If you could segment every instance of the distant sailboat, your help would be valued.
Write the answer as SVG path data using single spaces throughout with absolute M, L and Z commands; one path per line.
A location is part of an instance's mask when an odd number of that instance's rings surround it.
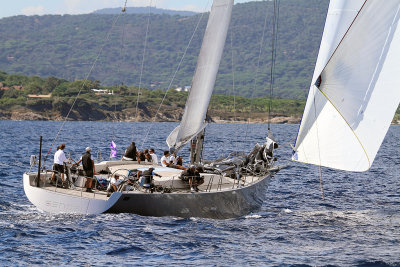
M 369 0 L 365 1 L 357 0 L 336 0 L 330 2 L 326 23 L 317 62 L 306 105 L 294 149 L 292 159 L 296 161 L 350 171 L 365 171 L 369 169 L 387 132 L 400 101 L 400 27 L 398 27 L 400 0 Z
M 205 217 L 212 218 L 230 218 L 242 216 L 260 209 L 264 199 L 268 180 L 280 168 L 273 168 L 274 162 L 273 151 L 276 145 L 272 139 L 268 138 L 264 145 L 257 145 L 250 154 L 218 161 L 204 166 L 204 170 L 201 174 L 204 180 L 203 184 L 199 186 L 200 192 L 192 192 L 188 184 L 179 178 L 183 170 L 143 163 L 124 161 L 109 161 L 96 164 L 96 171 L 107 173 L 108 178 L 119 176 L 124 178 L 124 182 L 117 191 L 108 196 L 105 191 L 83 192 L 84 177 L 69 175 L 73 186 L 66 188 L 59 188 L 49 185 L 50 172 L 41 172 L 39 182 L 37 173 L 24 173 L 24 188 L 28 199 L 40 209 L 49 212 L 69 212 L 89 214 L 123 212 L 151 216 Z M 205 118 L 221 58 L 231 17 L 233 5 L 233 0 L 214 0 L 209 17 L 190 93 L 181 123 L 167 138 L 167 142 L 170 148 L 176 151 L 193 139 L 191 160 L 196 165 L 201 161 L 201 145 L 203 130 L 206 126 Z M 160 177 L 154 177 L 154 183 L 157 188 L 156 192 L 150 192 L 135 179 L 137 172 L 148 170 L 151 166 Z

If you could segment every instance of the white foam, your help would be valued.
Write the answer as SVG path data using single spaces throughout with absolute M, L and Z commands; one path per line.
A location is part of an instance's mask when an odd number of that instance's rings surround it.
M 257 219 L 263 217 L 260 215 L 255 214 L 253 215 L 248 215 L 244 217 L 247 219 Z

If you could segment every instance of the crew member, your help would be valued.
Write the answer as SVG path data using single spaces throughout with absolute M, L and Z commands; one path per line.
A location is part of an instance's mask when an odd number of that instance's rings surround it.
M 51 182 L 54 182 L 55 180 L 56 173 L 57 172 L 59 173 L 61 173 L 61 177 L 63 184 L 64 182 L 64 162 L 67 162 L 68 160 L 65 155 L 64 150 L 66 146 L 65 144 L 62 144 L 56 148 L 58 149 L 54 155 L 54 161 L 53 170 L 56 171 L 55 173 L 54 171 L 51 178 Z
M 79 161 L 75 164 L 79 165 L 80 162 L 82 162 L 83 168 L 86 178 L 86 192 L 94 192 L 92 191 L 93 185 L 93 177 L 95 173 L 95 167 L 93 158 L 91 154 L 91 148 L 87 146 L 85 154 L 83 154 Z
M 136 147 L 135 142 L 132 141 L 132 142 L 127 148 L 125 151 L 125 153 L 123 159 L 126 160 L 131 161 L 135 161 L 137 157 L 137 151 Z

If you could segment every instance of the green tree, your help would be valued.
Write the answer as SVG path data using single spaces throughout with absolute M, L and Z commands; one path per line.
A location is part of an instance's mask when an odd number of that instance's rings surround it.
M 51 76 L 46 79 L 44 84 L 43 89 L 49 92 L 52 92 L 55 88 L 61 84 L 61 80 L 55 77 Z

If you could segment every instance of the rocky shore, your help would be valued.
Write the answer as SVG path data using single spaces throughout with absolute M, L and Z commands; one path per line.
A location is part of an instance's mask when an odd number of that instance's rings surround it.
M 96 117 L 92 117 L 88 119 L 81 116 L 80 117 L 78 112 L 72 112 L 68 120 L 75 121 L 82 121 L 86 120 L 93 121 L 112 121 L 116 120 L 129 122 L 134 121 L 139 121 L 148 122 L 152 121 L 163 122 L 179 122 L 182 116 L 183 110 L 176 110 L 168 112 L 158 113 L 156 118 L 154 121 L 154 116 L 150 116 L 152 112 L 146 112 L 140 111 L 137 116 L 137 118 L 134 110 L 125 110 L 119 112 L 109 113 L 105 112 L 101 115 Z M 24 108 L 13 109 L 9 111 L 0 110 L 0 120 L 12 120 L 47 121 L 61 121 L 65 119 L 62 113 L 54 112 L 39 112 Z M 209 120 L 216 123 L 244 123 L 248 122 L 253 123 L 267 123 L 267 114 L 254 114 L 254 116 L 249 118 L 242 115 L 234 118 L 231 113 L 227 113 L 225 117 L 219 112 L 210 112 Z M 300 118 L 292 116 L 274 115 L 271 119 L 271 123 L 278 124 L 282 124 L 286 123 L 291 124 L 297 124 L 300 122 Z

